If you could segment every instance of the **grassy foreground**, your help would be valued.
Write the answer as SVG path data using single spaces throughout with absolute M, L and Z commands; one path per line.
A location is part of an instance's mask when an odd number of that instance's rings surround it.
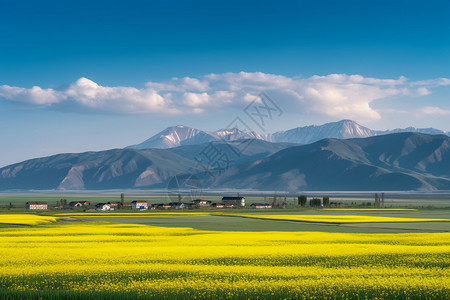
M 85 222 L 58 224 L 22 228 L 0 228 L 0 299 L 9 299 L 125 299 L 140 298 L 157 299 L 190 298 L 278 299 L 283 298 L 294 299 L 367 299 L 450 299 L 450 233 L 367 234 L 311 232 L 250 232 L 204 231 L 187 228 L 172 228 L 133 224 L 120 224 Z

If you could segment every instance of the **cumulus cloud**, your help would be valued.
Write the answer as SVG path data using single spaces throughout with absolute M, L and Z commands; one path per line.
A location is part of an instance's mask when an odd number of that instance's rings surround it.
M 139 113 L 162 112 L 173 113 L 177 111 L 173 108 L 170 108 L 166 100 L 153 89 L 139 89 L 132 87 L 103 87 L 86 78 L 80 78 L 64 92 L 66 97 L 74 101 L 83 107 L 104 111 L 128 113 Z
M 33 86 L 33 87 L 29 89 L 18 87 L 13 87 L 6 85 L 2 85 L 0 88 L 0 99 L 5 99 L 11 101 L 31 104 L 42 105 L 50 105 L 54 103 L 57 103 L 64 99 L 64 95 L 52 89 L 43 89 L 37 86 Z
M 442 109 L 438 107 L 431 107 L 427 106 L 429 107 L 424 107 L 417 110 L 417 113 L 420 115 L 430 115 L 439 116 L 450 115 L 450 110 L 448 110 Z
M 398 95 L 419 97 L 430 94 L 432 88 L 450 84 L 450 79 L 442 78 L 417 81 L 410 81 L 406 78 L 388 79 L 366 77 L 359 75 L 335 74 L 305 78 L 255 72 L 241 72 L 235 73 L 211 74 L 197 78 L 186 77 L 157 82 L 148 82 L 143 88 L 129 87 L 112 87 L 102 86 L 86 78 L 81 78 L 64 90 L 60 91 L 35 87 L 29 89 L 4 85 L 0 87 L 0 100 L 53 107 L 74 105 L 81 109 L 106 113 L 149 114 L 196 114 L 207 113 L 214 109 L 222 111 L 228 108 L 239 107 L 243 108 L 256 98 L 260 91 L 266 91 L 283 109 L 339 118 L 347 118 L 364 121 L 380 119 L 380 113 L 370 106 L 374 101 Z

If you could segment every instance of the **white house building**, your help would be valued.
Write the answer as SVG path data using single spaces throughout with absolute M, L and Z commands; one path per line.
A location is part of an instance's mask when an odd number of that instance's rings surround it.
M 26 205 L 26 209 L 33 210 L 44 210 L 48 209 L 48 206 L 46 202 L 42 201 L 36 201 L 32 202 L 27 202 Z
M 135 201 L 132 201 L 132 209 L 148 210 L 146 209 L 148 209 L 148 205 L 147 201 L 139 200 Z
M 111 210 L 111 206 L 107 203 L 100 203 L 96 204 L 96 209 L 99 211 L 107 211 Z
M 222 199 L 222 203 L 227 204 L 233 204 L 235 206 L 245 207 L 245 198 L 243 197 L 223 197 Z

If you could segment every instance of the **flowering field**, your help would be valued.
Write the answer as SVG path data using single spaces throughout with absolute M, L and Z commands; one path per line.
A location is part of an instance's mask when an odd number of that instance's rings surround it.
M 100 216 L 105 217 L 191 217 L 208 216 L 214 214 L 207 212 L 182 212 L 178 211 L 174 212 L 165 212 L 158 211 L 154 212 L 145 212 L 143 213 L 139 212 L 135 212 L 127 213 L 121 212 L 117 213 L 113 212 L 89 213 L 64 213 L 54 214 L 57 216 L 69 216 L 92 217 L 96 217 Z
M 203 231 L 186 228 L 170 228 L 131 224 L 89 223 L 77 222 L 22 228 L 0 228 L 0 299 L 46 298 L 86 299 L 163 298 L 193 298 L 278 299 L 282 298 L 353 299 L 377 298 L 382 299 L 450 299 L 450 233 L 370 234 L 353 234 L 313 232 L 249 232 Z
M 57 221 L 57 217 L 47 216 L 43 216 L 28 214 L 0 214 L 0 224 L 6 224 L 27 225 L 34 225 L 50 223 Z
M 234 216 L 249 218 L 264 219 L 276 220 L 295 221 L 306 222 L 329 223 L 377 223 L 381 222 L 386 223 L 394 222 L 392 223 L 400 222 L 450 222 L 450 219 L 425 218 L 397 217 L 374 216 L 354 215 L 284 215 L 266 214 L 268 215 L 260 214 L 235 214 Z

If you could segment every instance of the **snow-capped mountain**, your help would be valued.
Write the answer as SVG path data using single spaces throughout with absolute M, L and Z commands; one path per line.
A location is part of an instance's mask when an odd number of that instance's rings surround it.
M 230 129 L 223 129 L 213 132 L 205 131 L 185 126 L 179 125 L 167 128 L 154 136 L 139 144 L 126 147 L 133 149 L 146 149 L 155 148 L 164 149 L 187 145 L 195 145 L 215 141 L 225 140 L 226 141 L 233 141 L 243 139 L 263 139 L 261 136 L 253 132 L 245 132 L 236 128 Z
M 360 125 L 353 121 L 349 120 L 343 120 L 338 122 L 327 123 L 323 125 L 314 125 L 302 127 L 298 127 L 290 130 L 277 132 L 266 136 L 266 140 L 273 142 L 284 142 L 304 144 L 309 144 L 325 138 L 336 138 L 340 139 L 361 138 L 377 135 L 375 131 Z
M 236 128 L 232 128 L 234 129 L 221 129 L 213 133 L 217 138 L 222 140 L 229 141 L 234 141 L 244 139 L 258 139 L 265 140 L 262 136 L 254 132 L 242 131 Z
M 180 125 L 167 128 L 149 139 L 139 144 L 127 147 L 134 149 L 144 149 L 157 148 L 164 149 L 187 145 L 195 145 L 215 141 L 232 141 L 244 139 L 258 139 L 276 143 L 282 142 L 300 144 L 310 144 L 323 139 L 328 138 L 346 139 L 355 138 L 364 138 L 395 133 L 410 132 L 430 134 L 440 134 L 449 135 L 449 133 L 433 128 L 418 128 L 410 127 L 403 129 L 398 129 L 382 131 L 376 131 L 363 126 L 351 120 L 340 120 L 342 121 L 328 123 L 321 125 L 314 125 L 296 128 L 285 131 L 281 131 L 270 134 L 260 135 L 254 132 L 242 131 L 236 128 L 230 129 L 222 129 L 211 132 Z
M 413 132 L 420 133 L 436 135 L 440 134 L 449 135 L 449 132 L 446 132 L 438 129 L 432 128 L 419 128 L 409 127 L 403 129 L 399 128 L 391 130 L 381 131 L 376 131 L 377 135 L 381 135 L 397 133 L 409 132 Z

